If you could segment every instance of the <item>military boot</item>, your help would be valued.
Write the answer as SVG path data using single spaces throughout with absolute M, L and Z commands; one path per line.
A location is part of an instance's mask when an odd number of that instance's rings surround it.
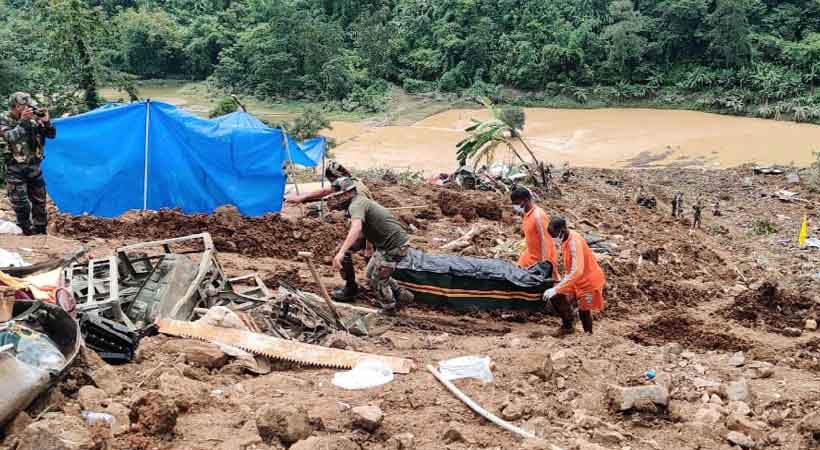
M 331 294 L 331 298 L 335 301 L 340 302 L 352 302 L 355 298 L 359 291 L 358 286 L 355 282 L 351 283 L 347 283 L 343 288 L 338 288 L 333 290 Z
M 44 225 L 37 225 L 39 226 L 34 226 L 33 229 L 32 234 L 37 235 L 47 235 L 47 227 Z

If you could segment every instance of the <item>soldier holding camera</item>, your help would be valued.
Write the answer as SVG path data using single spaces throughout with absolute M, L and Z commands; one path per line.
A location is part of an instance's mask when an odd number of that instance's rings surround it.
M 37 109 L 29 93 L 18 92 L 11 95 L 9 99 L 10 110 L 0 116 L 0 149 L 6 165 L 6 184 L 8 196 L 16 215 L 18 225 L 26 235 L 45 234 L 47 225 L 46 188 L 41 169 L 41 162 L 44 158 L 45 139 L 52 139 L 56 137 L 56 129 L 51 123 L 48 109 Z

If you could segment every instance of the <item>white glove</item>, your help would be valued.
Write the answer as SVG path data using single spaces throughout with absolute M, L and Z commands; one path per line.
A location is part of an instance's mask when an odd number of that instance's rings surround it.
M 557 288 L 551 288 L 544 292 L 543 296 L 543 300 L 546 301 L 550 300 L 552 298 L 556 295 L 557 295 Z

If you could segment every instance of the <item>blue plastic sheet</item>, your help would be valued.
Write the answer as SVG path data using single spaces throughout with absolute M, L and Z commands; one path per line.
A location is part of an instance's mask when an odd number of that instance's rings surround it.
M 141 102 L 124 105 L 110 105 L 88 113 L 54 121 L 59 133 L 56 140 L 47 141 L 43 169 L 49 193 L 61 211 L 76 214 L 88 214 L 106 217 L 115 217 L 130 209 L 142 209 L 145 202 L 147 209 L 178 208 L 187 213 L 209 213 L 221 205 L 233 204 L 245 215 L 256 216 L 281 210 L 286 179 L 283 166 L 290 156 L 294 163 L 310 167 L 318 165 L 289 136 L 285 137 L 280 130 L 272 129 L 245 113 L 236 113 L 214 120 L 204 119 L 162 102 Z M 146 120 L 148 125 L 148 147 L 146 153 Z

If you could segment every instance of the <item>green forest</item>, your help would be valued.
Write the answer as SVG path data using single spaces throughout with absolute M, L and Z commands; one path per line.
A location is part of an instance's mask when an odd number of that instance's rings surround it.
M 468 101 L 485 96 L 502 103 L 595 108 L 609 105 L 675 107 L 805 122 L 820 122 L 820 4 L 820 0 L 558 0 L 0 0 L 0 94 L 23 89 L 38 93 L 62 111 L 79 111 L 99 105 L 98 88 L 115 85 L 136 98 L 135 81 L 161 78 L 201 80 L 218 91 L 265 99 L 319 101 L 333 108 L 374 112 L 382 109 L 394 86 L 412 94 L 437 96 Z

